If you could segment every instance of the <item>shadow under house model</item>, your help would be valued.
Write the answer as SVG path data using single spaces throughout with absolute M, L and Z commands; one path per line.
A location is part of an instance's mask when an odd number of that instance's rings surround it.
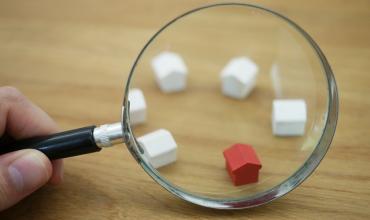
M 231 178 L 235 186 L 238 186 L 246 184 L 258 182 L 259 172 L 262 166 L 260 161 L 255 151 L 252 146 L 244 144 L 234 144 L 223 152 L 226 162 L 226 167 Z

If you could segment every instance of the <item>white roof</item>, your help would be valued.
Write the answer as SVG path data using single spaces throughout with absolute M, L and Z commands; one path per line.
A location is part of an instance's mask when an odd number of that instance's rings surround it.
M 165 129 L 159 129 L 159 130 L 146 134 L 142 136 L 137 139 L 138 141 L 144 149 L 150 158 L 153 158 L 162 155 L 167 152 L 171 151 L 177 147 L 177 145 L 174 139 L 169 131 Z
M 177 74 L 187 74 L 187 68 L 183 60 L 179 54 L 165 51 L 154 57 L 152 61 L 152 66 L 155 71 L 156 69 L 156 75 L 157 73 L 159 78 L 164 78 L 168 76 L 170 74 L 176 73 Z
M 225 78 L 232 77 L 244 84 L 246 84 L 255 78 L 258 72 L 258 67 L 250 58 L 244 57 L 236 57 L 229 61 L 229 62 L 222 71 L 221 74 L 221 78 Z

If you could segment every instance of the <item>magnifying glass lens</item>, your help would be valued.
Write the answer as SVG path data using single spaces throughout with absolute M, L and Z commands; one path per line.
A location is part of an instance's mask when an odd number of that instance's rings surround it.
M 154 170 L 162 179 L 176 188 L 189 194 L 217 201 L 226 200 L 237 200 L 255 197 L 287 181 L 309 158 L 322 137 L 327 120 L 329 100 L 328 81 L 320 58 L 313 45 L 299 29 L 287 20 L 267 10 L 256 7 L 235 5 L 224 5 L 194 11 L 181 17 L 162 29 L 152 39 L 143 50 L 134 67 L 132 77 L 129 83 L 130 89 L 139 88 L 143 93 L 147 106 L 145 123 L 130 127 L 137 139 L 159 129 L 168 130 L 177 144 L 175 161 Z M 224 151 L 237 144 L 243 144 L 252 147 L 262 167 L 255 170 L 247 168 L 237 171 L 236 167 L 231 175 Z M 182 67 L 174 57 L 168 56 L 166 62 L 159 65 L 161 69 L 174 68 L 173 75 L 157 77 L 155 63 L 161 55 L 173 55 L 182 61 L 186 68 L 186 74 L 181 75 Z M 249 183 L 236 183 L 232 175 L 241 176 L 257 174 L 258 179 Z M 161 84 L 161 80 L 169 80 L 163 83 L 176 88 L 166 88 Z M 288 105 L 281 107 L 278 101 L 288 101 Z M 156 143 L 156 148 L 163 148 L 164 143 Z M 231 73 L 225 78 L 225 71 Z M 242 72 L 243 76 L 238 76 L 238 72 Z

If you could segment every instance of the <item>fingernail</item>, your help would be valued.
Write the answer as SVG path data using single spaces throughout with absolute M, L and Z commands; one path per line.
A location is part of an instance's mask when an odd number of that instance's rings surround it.
M 25 154 L 18 158 L 9 165 L 8 170 L 11 181 L 16 191 L 21 192 L 32 191 L 36 189 L 45 183 L 48 179 L 50 175 L 48 170 L 47 165 L 43 157 L 40 153 L 32 152 L 28 152 L 30 153 Z

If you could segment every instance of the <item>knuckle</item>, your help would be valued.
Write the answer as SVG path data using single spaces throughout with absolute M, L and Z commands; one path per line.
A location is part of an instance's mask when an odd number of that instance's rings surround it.
M 5 87 L 0 87 L 0 97 L 1 99 L 5 99 L 5 101 L 12 102 L 18 102 L 24 100 L 24 96 L 23 95 L 17 88 L 10 86 L 3 86 Z

